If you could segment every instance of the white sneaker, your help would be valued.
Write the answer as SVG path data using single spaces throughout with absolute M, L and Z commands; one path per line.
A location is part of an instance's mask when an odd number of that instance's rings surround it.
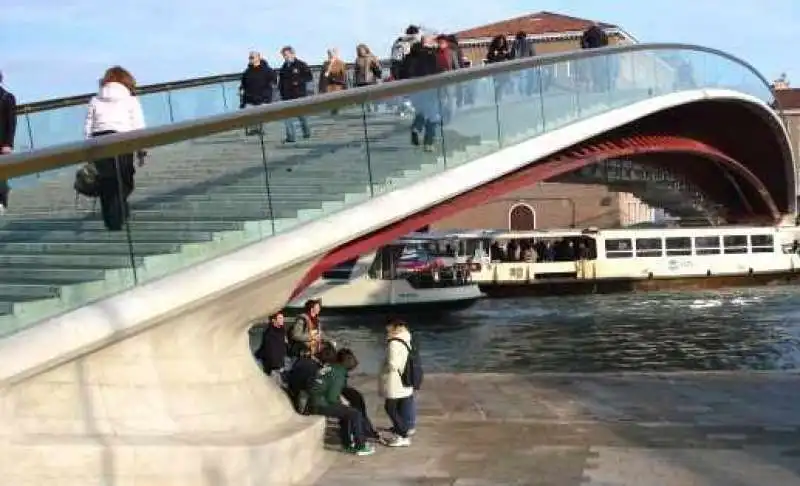
M 393 436 L 393 437 L 384 441 L 384 445 L 388 447 L 407 447 L 411 445 L 411 441 L 408 437 Z
M 414 428 L 412 428 L 408 430 L 407 435 L 410 437 L 416 434 L 416 429 Z

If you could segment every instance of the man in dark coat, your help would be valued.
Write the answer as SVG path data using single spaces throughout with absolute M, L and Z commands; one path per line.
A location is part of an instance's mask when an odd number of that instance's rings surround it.
M 249 60 L 248 65 L 242 75 L 239 91 L 240 101 L 240 108 L 244 108 L 247 106 L 256 106 L 272 102 L 274 87 L 277 81 L 277 76 L 275 72 L 263 58 L 260 53 L 253 51 L 249 53 Z M 246 130 L 248 135 L 257 134 L 261 132 L 261 127 L 251 127 Z
M 279 90 L 282 100 L 289 100 L 299 99 L 308 95 L 308 84 L 313 80 L 313 76 L 309 67 L 305 62 L 297 58 L 294 49 L 290 46 L 286 46 L 280 51 L 285 61 L 279 71 Z M 295 119 L 288 119 L 285 121 L 286 131 L 285 143 L 294 143 L 296 139 Z M 303 138 L 308 139 L 311 135 L 307 120 L 305 116 L 301 116 L 296 118 L 300 123 L 303 134 Z
M 281 371 L 285 367 L 287 342 L 286 330 L 284 326 L 284 316 L 282 312 L 277 312 L 269 317 L 269 323 L 264 331 L 261 344 L 256 353 L 257 359 L 261 362 L 264 372 L 272 376 Z
M 13 150 L 17 122 L 16 105 L 16 99 L 14 95 L 0 86 L 0 156 L 11 154 Z M 6 180 L 0 178 L 0 214 L 4 213 L 8 205 L 8 201 L 10 189 Z M 2 85 L 3 79 L 2 71 L 0 74 L 0 85 Z

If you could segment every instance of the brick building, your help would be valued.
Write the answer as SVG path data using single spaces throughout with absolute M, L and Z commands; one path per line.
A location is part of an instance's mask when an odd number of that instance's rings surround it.
M 468 210 L 440 221 L 431 226 L 436 229 L 471 228 L 555 228 L 596 226 L 601 227 L 615 227 L 653 219 L 654 210 L 630 194 L 612 191 L 602 185 L 543 182 L 528 188 L 513 192 L 474 209 Z M 492 38 L 498 35 L 505 35 L 512 38 L 520 31 L 524 31 L 535 42 L 537 54 L 543 54 L 576 50 L 584 30 L 591 25 L 593 21 L 547 12 L 540 12 L 524 16 L 461 31 L 456 33 L 467 57 L 476 65 L 480 65 L 483 61 Z M 632 43 L 636 40 L 618 26 L 606 23 L 598 23 L 608 33 L 611 44 Z

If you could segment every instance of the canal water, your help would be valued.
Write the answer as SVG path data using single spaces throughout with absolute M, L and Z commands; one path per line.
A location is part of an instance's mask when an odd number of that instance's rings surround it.
M 484 300 L 467 310 L 444 317 L 408 317 L 428 372 L 569 372 L 711 370 L 753 369 L 758 370 L 792 370 L 800 367 L 800 287 L 763 287 L 732 290 Z M 341 346 L 352 347 L 360 359 L 362 372 L 375 373 L 383 357 L 384 318 L 379 317 L 327 317 L 323 319 L 324 331 Z

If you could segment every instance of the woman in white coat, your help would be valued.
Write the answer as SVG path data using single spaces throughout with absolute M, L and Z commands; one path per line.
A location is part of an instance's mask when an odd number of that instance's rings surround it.
M 136 83 L 134 77 L 126 70 L 118 65 L 106 70 L 100 82 L 99 93 L 90 100 L 86 117 L 84 130 L 86 138 L 93 138 L 145 128 L 145 123 L 142 108 L 135 94 Z M 128 153 L 94 161 L 97 172 L 102 215 L 106 228 L 110 231 L 120 231 L 129 217 L 129 209 L 127 200 L 134 188 L 134 154 Z M 141 167 L 146 152 L 140 151 L 137 155 Z
M 413 387 L 404 385 L 402 378 L 411 349 L 411 334 L 404 322 L 397 320 L 392 320 L 387 327 L 387 346 L 386 357 L 380 378 L 380 394 L 385 400 L 385 410 L 392 424 L 393 437 L 385 441 L 386 445 L 392 447 L 404 447 L 410 445 L 408 417 L 410 417 L 414 391 Z

